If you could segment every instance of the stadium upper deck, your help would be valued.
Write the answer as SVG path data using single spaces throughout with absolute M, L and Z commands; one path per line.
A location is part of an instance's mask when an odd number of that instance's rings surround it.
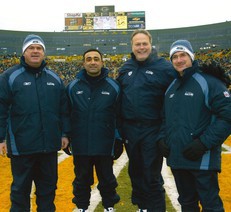
M 81 55 L 86 49 L 93 48 L 97 48 L 105 54 L 127 54 L 131 52 L 130 39 L 132 31 L 102 31 L 80 32 L 33 32 L 0 30 L 0 54 L 21 54 L 22 43 L 26 35 L 34 33 L 42 36 L 46 44 L 47 51 L 47 55 Z M 178 39 L 188 39 L 192 44 L 196 52 L 203 49 L 213 48 L 220 49 L 231 48 L 231 21 L 226 22 L 218 23 L 214 24 L 191 27 L 157 30 L 149 30 L 153 37 L 153 44 L 159 52 L 168 52 L 172 42 Z

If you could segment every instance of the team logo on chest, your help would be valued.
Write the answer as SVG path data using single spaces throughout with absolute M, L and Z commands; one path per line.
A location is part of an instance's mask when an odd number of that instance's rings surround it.
M 228 97 L 226 98 L 230 97 L 230 95 L 228 91 L 224 91 L 223 93 L 225 97 Z
M 174 94 L 170 94 L 169 97 L 170 99 L 174 97 Z
M 83 93 L 82 89 L 81 91 L 77 91 L 76 94 L 78 95 L 83 94 Z
M 102 91 L 101 94 L 104 95 L 109 95 L 111 94 L 107 91 Z
M 147 69 L 145 73 L 151 75 L 153 75 L 153 71 L 148 70 Z
M 194 94 L 192 92 L 188 91 L 186 91 L 184 95 L 187 96 L 194 96 Z
M 47 85 L 51 86 L 55 86 L 56 85 L 52 82 L 47 82 Z
M 133 72 L 131 71 L 129 71 L 128 74 L 128 76 L 131 76 Z
M 31 84 L 31 82 L 23 82 L 23 85 L 26 86 L 30 86 Z

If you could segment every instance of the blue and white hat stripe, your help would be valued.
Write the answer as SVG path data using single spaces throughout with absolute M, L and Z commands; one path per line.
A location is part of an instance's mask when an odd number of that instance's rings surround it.
M 193 62 L 194 60 L 194 55 L 190 50 L 183 46 L 179 45 L 180 46 L 176 46 L 171 49 L 170 54 L 170 59 L 172 57 L 174 53 L 181 51 L 188 53 L 192 60 Z
M 194 53 L 191 43 L 187 40 L 178 40 L 176 41 L 171 45 L 170 50 L 170 58 L 172 61 L 172 56 L 177 52 L 181 52 L 179 51 L 185 52 L 190 56 L 192 61 L 194 61 Z
M 42 46 L 45 52 L 45 45 L 43 40 L 40 36 L 31 34 L 32 35 L 28 35 L 25 39 L 23 43 L 22 49 L 22 53 L 24 53 L 24 52 L 29 46 L 33 44 L 37 44 Z

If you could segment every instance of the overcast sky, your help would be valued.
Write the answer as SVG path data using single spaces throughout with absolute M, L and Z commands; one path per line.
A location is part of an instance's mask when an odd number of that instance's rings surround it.
M 28 0 L 5 0 L 1 2 L 0 23 L 0 30 L 35 31 L 59 32 L 64 30 L 64 13 L 76 13 L 95 12 L 95 6 L 106 6 L 115 5 L 115 12 L 145 11 L 146 21 L 146 29 L 164 29 L 185 27 L 203 25 L 231 21 L 231 0 L 220 0 L 216 1 L 212 0 L 190 0 L 192 1 L 180 0 L 176 1 L 172 0 L 161 0 L 157 1 L 153 0 L 64 0 L 40 0 L 36 1 Z

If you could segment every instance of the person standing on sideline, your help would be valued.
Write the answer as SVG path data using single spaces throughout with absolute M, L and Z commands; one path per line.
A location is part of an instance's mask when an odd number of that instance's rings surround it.
M 174 78 L 174 71 L 171 63 L 162 58 L 157 56 L 157 51 L 152 46 L 152 39 L 151 34 L 147 31 L 142 29 L 134 31 L 131 37 L 131 41 L 132 49 L 131 58 L 120 68 L 117 80 L 120 83 L 122 96 L 121 99 L 121 121 L 120 136 L 126 141 L 125 145 L 129 161 L 129 170 L 128 170 L 132 185 L 132 203 L 139 206 L 139 211 L 158 212 L 165 212 L 165 191 L 163 187 L 163 181 L 161 173 L 163 158 L 159 153 L 157 143 L 157 139 L 161 123 L 161 113 L 163 105 L 164 94 L 167 88 Z
M 113 149 L 116 138 L 116 113 L 118 115 L 120 90 L 118 82 L 108 77 L 108 69 L 104 68 L 102 53 L 96 49 L 90 49 L 83 53 L 83 68 L 77 75 L 76 79 L 69 83 L 66 89 L 70 101 L 71 121 L 72 130 L 71 133 L 71 148 L 73 156 L 75 178 L 73 182 L 73 191 L 74 197 L 72 201 L 77 205 L 79 212 L 87 212 L 90 204 L 91 187 L 94 182 L 94 175 L 93 168 L 95 168 L 99 183 L 97 187 L 99 189 L 102 200 L 102 204 L 107 212 L 114 212 L 114 205 L 119 202 L 120 198 L 116 191 L 116 187 L 118 186 L 116 178 L 113 173 Z
M 51 212 L 55 211 L 54 201 L 57 182 L 57 151 L 67 146 L 69 141 L 66 136 L 70 130 L 70 126 L 68 112 L 67 97 L 65 91 L 65 87 L 59 77 L 51 70 L 46 67 L 45 56 L 45 45 L 43 40 L 39 35 L 30 34 L 25 38 L 22 48 L 22 56 L 19 64 L 12 67 L 7 70 L 0 75 L 0 154 L 6 153 L 10 159 L 13 179 L 10 196 L 11 202 L 11 212 L 19 212 L 30 211 L 32 181 L 34 181 L 36 189 L 36 193 L 37 212 Z
M 231 97 L 227 87 L 230 83 L 230 79 L 220 67 L 211 65 L 199 67 L 197 61 L 193 59 L 195 56 L 190 42 L 186 40 L 177 40 L 171 45 L 170 52 L 170 58 L 178 76 L 169 87 L 165 96 L 165 120 L 163 137 L 160 141 L 160 150 L 167 159 L 167 165 L 170 166 L 174 177 L 179 195 L 178 200 L 181 206 L 183 212 L 200 212 L 199 202 L 202 207 L 202 210 L 206 212 L 210 211 L 223 212 L 224 210 L 222 201 L 219 195 L 218 172 L 221 172 L 221 145 L 231 133 Z M 219 78 L 214 77 L 215 75 Z

